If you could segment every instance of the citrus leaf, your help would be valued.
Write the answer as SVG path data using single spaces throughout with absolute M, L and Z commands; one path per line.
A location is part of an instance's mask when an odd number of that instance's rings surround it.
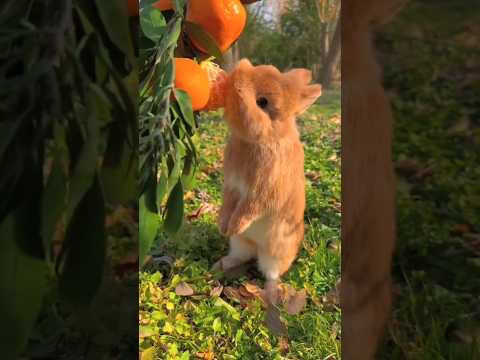
M 177 101 L 182 115 L 183 115 L 183 119 L 193 128 L 195 128 L 195 125 L 194 118 L 190 96 L 184 91 L 180 89 L 175 89 L 175 97 Z
M 42 209 L 41 213 L 42 217 L 42 236 L 45 249 L 49 249 L 56 227 L 66 205 L 67 183 L 66 175 L 65 175 L 60 162 L 58 158 L 53 160 L 52 169 L 47 181 L 46 187 L 44 191 L 42 202 Z
M 1 160 L 7 148 L 15 137 L 18 130 L 21 124 L 21 121 L 5 121 L 1 123 L 0 124 L 0 132 L 2 135 L 2 141 L 0 144 L 0 158 Z
M 135 154 L 131 148 L 124 144 L 121 154 L 120 162 L 117 164 L 109 164 L 104 161 L 104 162 L 101 172 L 101 177 L 106 200 L 110 205 L 122 204 L 135 199 L 137 195 L 137 184 L 136 173 L 138 166 L 138 156 L 131 156 Z M 114 141 L 121 141 L 121 139 L 113 140 Z M 108 155 L 106 153 L 104 159 Z
M 157 208 L 160 209 L 162 204 L 163 204 L 164 197 L 166 193 L 168 181 L 168 177 L 164 175 L 161 175 L 158 181 L 157 186 L 157 193 L 156 197 L 157 201 Z
M 159 228 L 160 224 L 159 221 L 159 217 L 157 213 L 149 211 L 146 204 L 145 194 L 140 197 L 139 202 L 139 264 L 144 264 L 144 261 L 158 233 Z
M 103 274 L 106 252 L 105 209 L 104 199 L 98 175 L 96 175 L 92 185 L 88 190 L 80 202 L 73 215 L 70 223 L 67 228 L 65 237 L 66 255 L 64 266 L 60 277 L 59 288 L 62 295 L 73 304 L 81 307 L 88 306 L 91 302 L 96 294 L 100 286 Z
M 142 30 L 146 37 L 155 42 L 159 41 L 165 35 L 166 27 L 166 23 L 165 19 L 160 10 L 148 5 L 141 9 L 140 16 L 140 22 Z
M 194 39 L 199 42 L 202 47 L 208 52 L 208 54 L 215 57 L 218 62 L 223 62 L 223 57 L 222 53 L 217 44 L 211 35 L 207 32 L 199 25 L 195 23 L 188 21 L 184 21 L 184 29 L 188 36 Z
M 135 59 L 132 39 L 131 38 L 131 34 L 129 26 L 129 20 L 127 2 L 123 1 L 114 1 L 96 0 L 95 2 L 100 16 L 107 32 L 112 42 L 128 57 L 131 64 L 135 63 Z
M 38 260 L 24 254 L 16 245 L 13 214 L 9 214 L 0 225 L 0 324 L 0 351 L 3 359 L 17 359 L 26 344 L 33 326 L 39 313 L 47 287 L 47 266 L 43 260 Z
M 91 187 L 96 171 L 98 155 L 98 146 L 100 134 L 99 124 L 95 112 L 96 103 L 92 92 L 87 98 L 87 108 L 88 114 L 78 113 L 76 115 L 79 121 L 83 121 L 83 117 L 87 115 L 87 133 L 86 140 L 81 147 L 71 178 L 72 179 L 69 187 L 66 214 L 66 223 L 68 224 L 73 213 L 88 189 Z M 81 137 L 79 128 L 74 136 Z M 82 140 L 75 139 L 77 142 Z M 68 140 L 72 143 L 71 139 Z
M 172 235 L 178 232 L 182 224 L 183 220 L 184 207 L 183 194 L 183 188 L 181 180 L 179 180 L 173 189 L 168 199 L 166 206 L 166 214 L 164 222 L 164 227 L 167 232 Z
M 176 46 L 178 39 L 180 35 L 182 26 L 182 22 L 180 17 L 175 18 L 171 20 L 167 26 L 168 26 L 167 32 L 167 36 L 163 37 L 160 46 L 161 49 L 167 49 L 175 45 Z

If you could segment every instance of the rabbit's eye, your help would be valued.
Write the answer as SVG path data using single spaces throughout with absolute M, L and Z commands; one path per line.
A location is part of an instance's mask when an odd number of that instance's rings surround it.
M 258 105 L 261 109 L 265 109 L 268 105 L 268 100 L 264 97 L 259 97 L 256 101 L 257 107 Z

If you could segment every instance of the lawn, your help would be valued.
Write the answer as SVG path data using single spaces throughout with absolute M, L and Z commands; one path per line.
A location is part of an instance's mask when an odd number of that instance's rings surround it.
M 300 313 L 293 316 L 281 309 L 281 317 L 287 329 L 287 335 L 275 336 L 265 323 L 265 313 L 260 300 L 255 294 L 256 285 L 263 286 L 263 278 L 254 267 L 235 278 L 221 278 L 209 272 L 210 266 L 227 252 L 228 240 L 220 235 L 216 223 L 217 212 L 221 203 L 222 170 L 221 163 L 227 130 L 220 111 L 202 115 L 196 139 L 200 161 L 194 183 L 185 195 L 185 222 L 179 234 L 173 238 L 163 235 L 159 237 L 153 253 L 153 260 L 144 272 L 140 274 L 140 302 L 139 306 L 140 344 L 143 359 L 313 359 L 340 359 L 340 312 L 336 298 L 326 294 L 335 287 L 340 275 L 340 91 L 326 91 L 317 104 L 299 119 L 298 124 L 305 147 L 307 186 L 306 235 L 298 259 L 282 280 L 297 290 L 306 289 L 307 303 Z
M 480 359 L 480 185 L 480 79 L 478 72 L 480 63 L 478 18 L 480 14 L 478 2 L 463 0 L 448 2 L 414 1 L 378 38 L 382 60 L 385 64 L 385 85 L 392 98 L 395 118 L 394 155 L 398 175 L 397 208 L 398 234 L 398 247 L 394 262 L 395 304 L 387 341 L 380 358 L 389 360 L 402 359 Z

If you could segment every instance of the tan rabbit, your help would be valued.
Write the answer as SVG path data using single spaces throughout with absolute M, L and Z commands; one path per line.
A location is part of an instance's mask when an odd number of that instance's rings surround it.
M 303 148 L 296 125 L 296 117 L 310 107 L 321 94 L 321 85 L 309 85 L 311 78 L 311 71 L 304 69 L 295 69 L 283 74 L 274 67 L 266 65 L 254 66 L 247 60 L 243 58 L 227 77 L 224 84 L 225 105 L 225 118 L 230 130 L 230 136 L 224 153 L 224 173 L 223 204 L 220 211 L 219 220 L 220 233 L 230 237 L 230 247 L 229 254 L 221 259 L 214 267 L 226 270 L 254 258 L 258 259 L 259 268 L 267 279 L 266 288 L 270 300 L 274 302 L 279 277 L 288 270 L 296 256 L 304 234 L 305 185 L 304 172 L 304 155 Z
M 393 166 L 391 155 L 393 118 L 389 101 L 382 86 L 381 70 L 376 60 L 372 36 L 373 26 L 387 21 L 405 4 L 403 0 L 347 0 L 342 2 L 342 213 L 342 279 L 340 296 L 342 315 L 342 360 L 373 360 L 384 331 L 391 307 L 391 261 L 395 243 L 395 188 Z

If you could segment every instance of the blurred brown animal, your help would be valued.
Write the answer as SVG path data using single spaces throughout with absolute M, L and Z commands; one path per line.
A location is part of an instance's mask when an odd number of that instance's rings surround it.
M 377 348 L 385 330 L 391 307 L 391 262 L 395 240 L 395 191 L 393 167 L 391 156 L 393 119 L 390 105 L 382 85 L 381 70 L 375 59 L 375 51 L 372 39 L 372 28 L 391 19 L 406 1 L 393 0 L 343 0 L 342 6 L 342 277 L 340 288 L 342 316 L 342 360 L 367 360 L 374 359 Z

